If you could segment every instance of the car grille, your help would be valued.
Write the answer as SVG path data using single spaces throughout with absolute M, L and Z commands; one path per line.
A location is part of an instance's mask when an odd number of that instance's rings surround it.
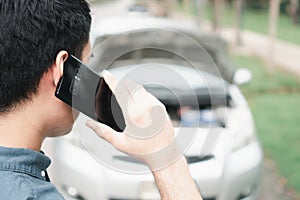
M 206 156 L 186 156 L 186 157 L 188 164 L 191 164 L 201 162 L 207 161 L 215 158 L 214 157 L 213 155 L 208 155 Z
M 215 158 L 214 157 L 213 155 L 207 155 L 205 156 L 186 156 L 186 157 L 188 164 L 191 164 L 201 162 L 207 161 Z M 144 163 L 140 162 L 140 161 L 128 156 L 113 156 L 113 159 L 116 160 L 127 162 L 131 163 L 144 165 Z
M 114 198 L 110 198 L 110 200 L 141 200 L 139 199 L 123 199 L 117 198 L 119 199 Z M 216 200 L 216 198 L 203 198 L 203 200 Z

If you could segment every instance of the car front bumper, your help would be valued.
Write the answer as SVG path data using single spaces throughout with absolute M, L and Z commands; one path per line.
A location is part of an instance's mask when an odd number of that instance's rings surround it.
M 154 199 L 158 197 L 153 178 L 151 174 L 128 174 L 116 171 L 103 166 L 93 158 L 87 151 L 72 144 L 66 139 L 62 138 L 60 139 L 52 139 L 47 146 L 50 146 L 50 155 L 54 161 L 50 171 L 53 182 L 64 195 L 67 200 L 75 199 L 80 196 L 83 199 L 101 199 L 112 200 L 117 199 L 121 200 L 142 199 Z M 216 147 L 216 153 L 209 159 L 197 163 L 189 164 L 191 174 L 198 186 L 204 199 L 211 200 L 250 200 L 255 199 L 258 191 L 262 175 L 262 162 L 263 156 L 261 148 L 257 140 L 237 151 L 224 154 L 220 151 L 224 150 L 223 146 L 229 144 L 221 139 Z M 70 188 L 76 188 L 77 194 L 71 198 L 69 192 Z

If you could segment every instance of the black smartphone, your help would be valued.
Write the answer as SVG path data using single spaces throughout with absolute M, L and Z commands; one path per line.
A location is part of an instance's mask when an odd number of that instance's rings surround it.
M 83 64 L 79 59 L 70 54 L 64 65 L 64 70 L 63 74 L 56 89 L 55 96 L 78 111 L 88 116 L 93 119 L 105 124 L 117 131 L 123 131 L 125 128 L 125 123 L 122 111 L 114 95 L 107 84 L 103 78 Z

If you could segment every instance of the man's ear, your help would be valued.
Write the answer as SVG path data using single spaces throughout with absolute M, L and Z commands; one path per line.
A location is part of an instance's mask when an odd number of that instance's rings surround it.
M 54 85 L 57 86 L 59 81 L 63 74 L 63 70 L 65 61 L 68 59 L 68 55 L 69 56 L 67 51 L 61 51 L 57 54 L 54 65 L 53 66 L 53 75 L 52 73 Z

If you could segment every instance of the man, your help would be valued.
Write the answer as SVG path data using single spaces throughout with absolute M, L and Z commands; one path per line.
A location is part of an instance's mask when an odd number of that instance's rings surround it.
M 68 133 L 72 128 L 74 122 L 72 108 L 56 98 L 54 93 L 63 72 L 64 63 L 71 53 L 86 63 L 91 50 L 89 39 L 89 34 L 91 22 L 90 10 L 88 4 L 83 0 L 0 0 L 0 130 L 0 200 L 6 200 L 10 199 L 15 200 L 58 200 L 63 198 L 56 189 L 49 181 L 46 170 L 50 163 L 50 159 L 39 151 L 45 138 L 60 136 Z M 139 85 L 128 82 L 121 82 L 105 71 L 102 75 L 114 93 L 124 113 L 126 128 L 123 133 L 117 133 L 108 126 L 91 121 L 86 124 L 103 138 L 120 150 L 145 162 L 152 171 L 161 195 L 162 199 L 201 199 L 188 170 L 186 161 L 177 148 L 174 138 L 174 131 L 163 105 Z M 169 149 L 167 155 L 175 158 L 172 163 L 161 167 L 159 157 L 151 154 L 165 148 Z M 152 129 L 151 125 L 159 120 L 164 118 L 164 122 L 159 129 Z M 142 134 L 135 130 L 145 130 L 150 137 L 145 138 L 133 137 Z M 160 119 L 155 120 L 154 115 Z

